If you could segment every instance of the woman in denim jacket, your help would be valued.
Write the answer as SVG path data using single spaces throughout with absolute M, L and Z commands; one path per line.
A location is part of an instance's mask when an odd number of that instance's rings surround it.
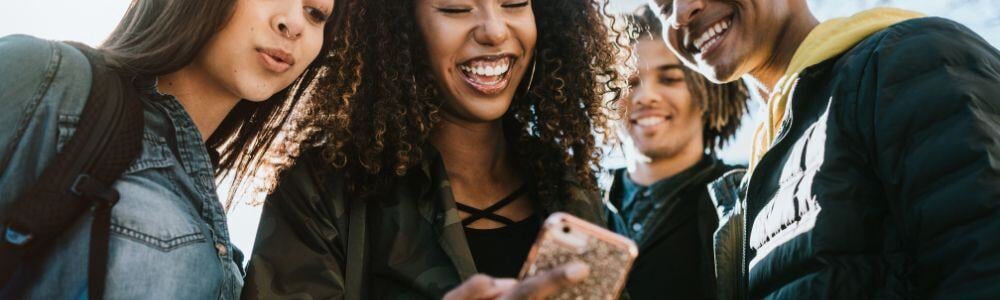
M 111 67 L 133 76 L 144 114 L 145 123 L 141 153 L 113 186 L 122 196 L 112 213 L 105 296 L 110 299 L 237 299 L 242 286 L 242 253 L 231 244 L 223 207 L 216 194 L 215 179 L 234 169 L 236 178 L 246 178 L 286 123 L 295 104 L 306 97 L 308 88 L 347 49 L 342 36 L 333 36 L 348 9 L 346 0 L 242 0 L 214 1 L 192 0 L 134 0 L 110 38 L 99 48 Z M 66 44 L 17 35 L 0 38 L 0 181 L 0 218 L 5 219 L 13 202 L 33 184 L 45 180 L 40 173 L 72 135 L 91 88 L 90 64 L 80 51 Z M 86 212 L 41 255 L 30 256 L 0 291 L 2 299 L 86 299 L 89 231 L 92 215 Z M 325 84 L 309 93 L 325 97 L 339 85 Z M 335 82 L 353 82 L 342 75 L 333 75 Z

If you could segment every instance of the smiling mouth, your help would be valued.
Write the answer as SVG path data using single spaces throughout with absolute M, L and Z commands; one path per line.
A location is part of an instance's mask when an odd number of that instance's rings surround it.
M 662 124 L 668 121 L 672 120 L 672 116 L 668 115 L 669 116 L 650 116 L 634 118 L 630 118 L 630 122 L 633 126 L 644 127 L 642 128 L 654 127 Z
M 458 65 L 464 80 L 470 87 L 484 95 L 494 95 L 498 94 L 508 87 L 510 71 L 515 59 L 509 55 L 502 56 L 485 56 L 472 59 Z
M 695 51 L 695 54 L 702 53 L 702 54 L 707 53 L 715 48 L 724 37 L 732 25 L 732 17 L 727 17 L 710 26 L 705 30 L 698 37 L 693 40 L 692 45 Z

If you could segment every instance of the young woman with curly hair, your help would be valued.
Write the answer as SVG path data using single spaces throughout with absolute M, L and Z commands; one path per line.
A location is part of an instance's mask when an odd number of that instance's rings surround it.
M 563 210 L 600 225 L 603 210 L 597 194 L 595 171 L 601 154 L 595 140 L 606 121 L 605 101 L 619 98 L 624 79 L 616 68 L 619 54 L 603 1 L 557 0 L 367 0 L 360 23 L 355 23 L 357 60 L 364 61 L 358 75 L 364 79 L 347 95 L 329 100 L 312 126 L 319 129 L 316 147 L 304 150 L 266 201 L 254 252 L 249 267 L 244 297 L 274 298 L 308 296 L 315 298 L 463 298 L 540 297 L 584 279 L 590 269 L 582 264 L 570 264 L 520 283 L 508 278 L 516 277 L 546 215 Z

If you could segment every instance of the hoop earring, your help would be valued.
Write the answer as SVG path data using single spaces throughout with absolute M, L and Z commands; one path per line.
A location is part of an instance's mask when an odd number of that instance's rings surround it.
M 525 97 L 529 94 L 531 86 L 532 86 L 533 80 L 535 73 L 537 61 L 534 57 L 532 63 L 531 73 L 530 74 L 528 84 L 525 90 Z

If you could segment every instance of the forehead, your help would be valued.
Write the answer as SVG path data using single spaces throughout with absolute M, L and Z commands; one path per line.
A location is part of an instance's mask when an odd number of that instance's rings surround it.
M 657 38 L 651 39 L 645 38 L 639 40 L 635 45 L 637 64 L 640 70 L 654 69 L 664 65 L 677 65 L 681 63 L 676 56 L 669 50 L 661 39 Z

